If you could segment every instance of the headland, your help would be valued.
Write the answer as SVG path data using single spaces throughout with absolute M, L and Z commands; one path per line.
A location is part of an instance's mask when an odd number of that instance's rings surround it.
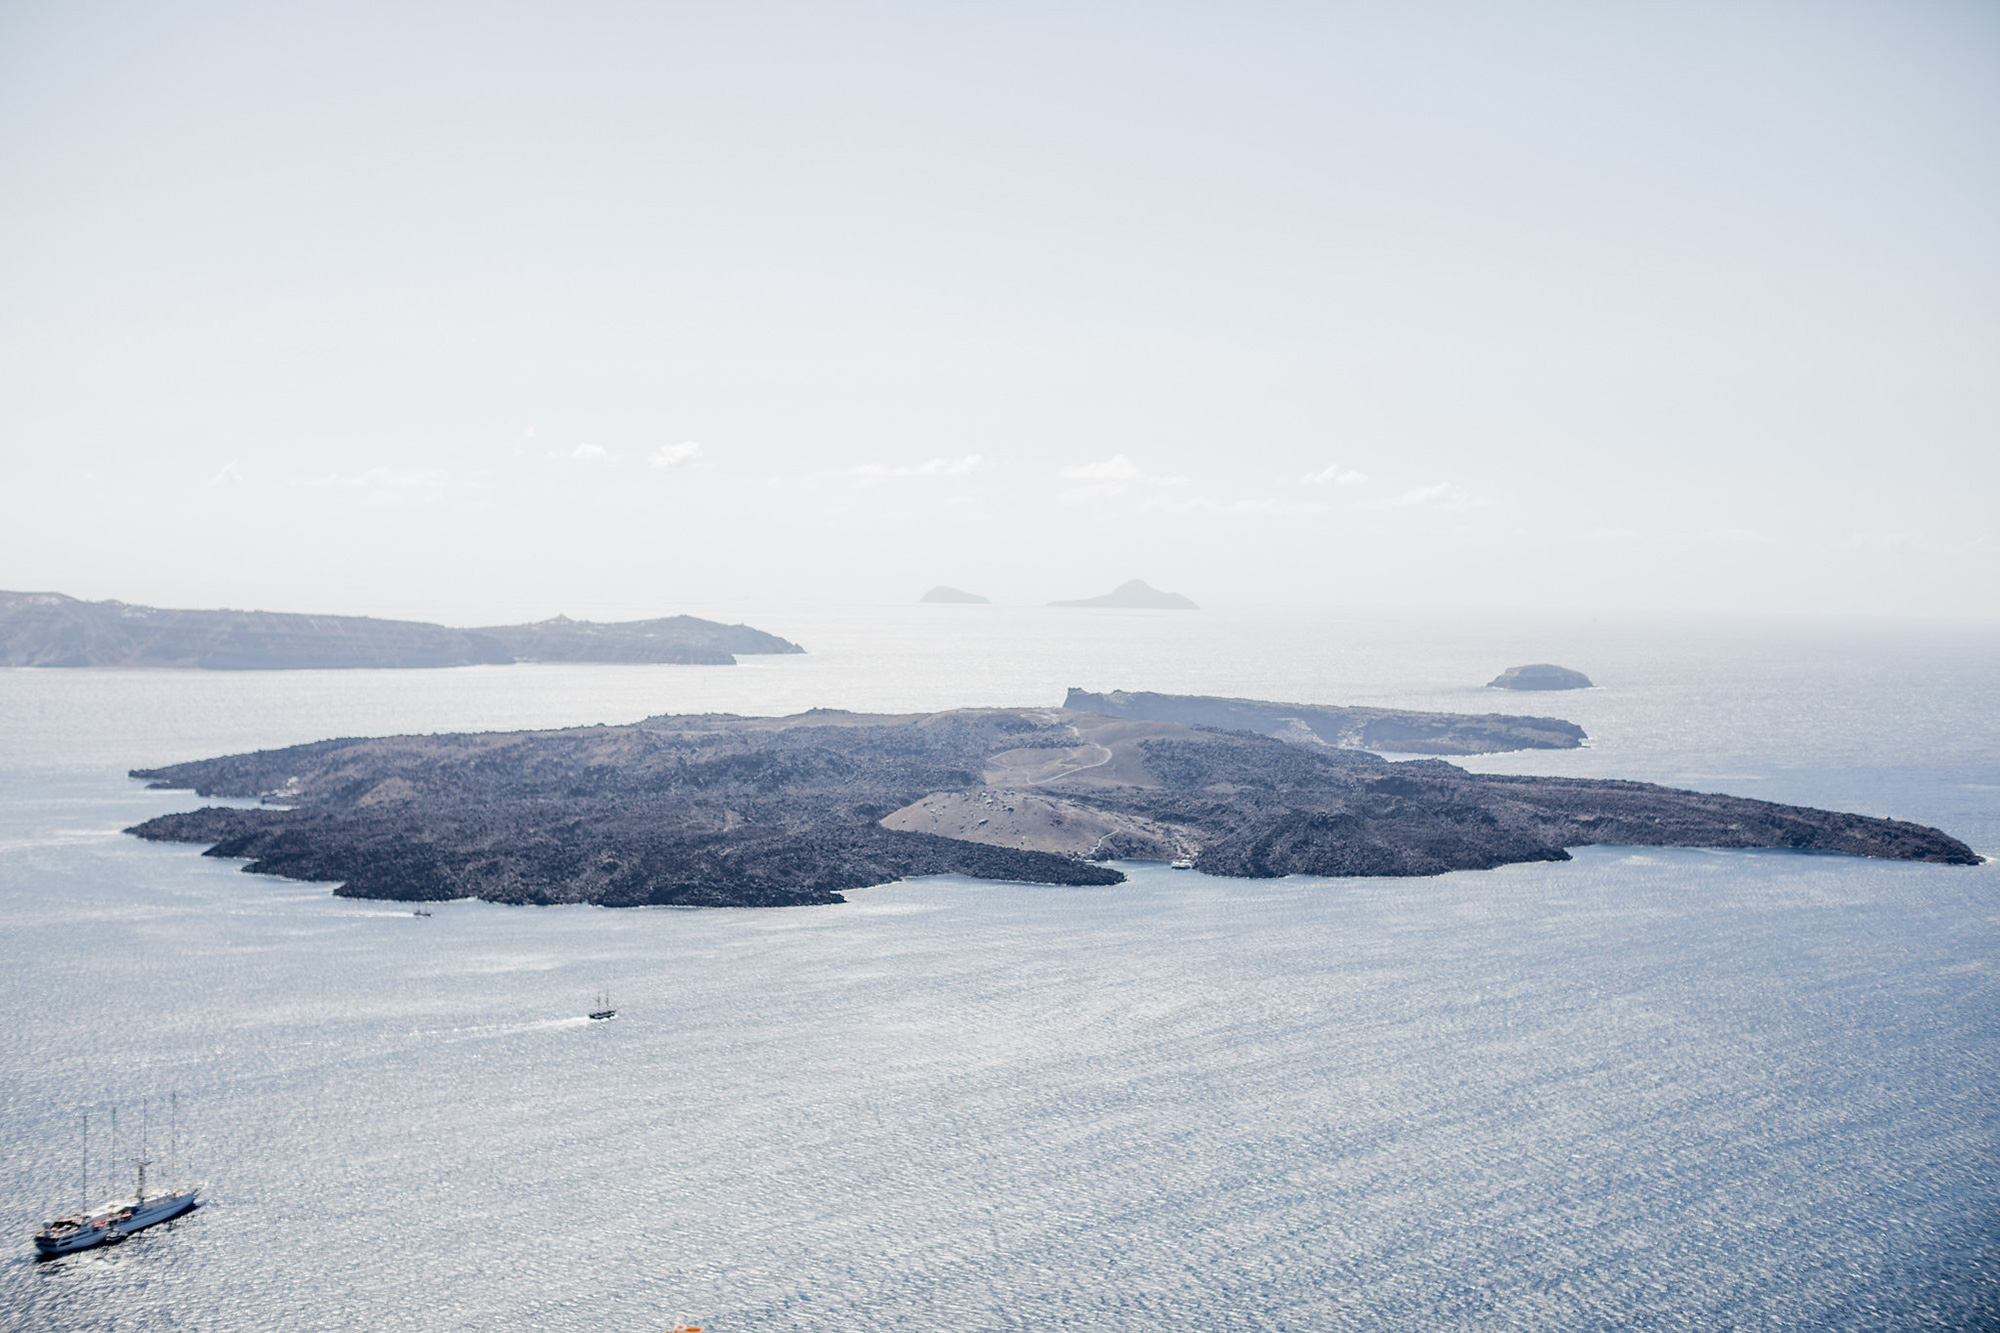
M 688 616 L 610 623 L 571 620 L 562 616 L 531 624 L 458 629 L 432 623 L 363 617 L 232 610 L 177 610 L 106 601 L 88 602 L 56 593 L 0 592 L 0 667 L 126 667 L 220 669 L 432 668 L 524 662 L 571 662 L 733 665 L 737 654 L 802 653 L 799 645 L 745 625 L 729 625 Z

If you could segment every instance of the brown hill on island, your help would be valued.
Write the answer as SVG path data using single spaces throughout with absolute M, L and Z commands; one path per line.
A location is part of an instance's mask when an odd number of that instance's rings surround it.
M 1052 884 L 1108 884 L 1122 877 L 1101 860 L 1192 858 L 1199 869 L 1222 875 L 1423 875 L 1569 857 L 1566 848 L 1596 843 L 1809 850 L 1963 865 L 1978 860 L 1961 841 L 1919 825 L 1626 782 L 1472 774 L 1436 759 L 1394 764 L 1362 751 L 1280 741 L 1266 736 L 1062 709 L 1013 708 L 890 716 L 817 711 L 783 719 L 669 715 L 622 727 L 330 741 L 134 772 L 155 785 L 284 804 L 288 809 L 210 808 L 153 819 L 130 830 L 143 838 L 213 844 L 209 855 L 248 858 L 250 871 L 338 883 L 346 896 L 416 900 L 476 897 L 499 902 L 766 906 L 837 902 L 847 889 L 938 872 Z

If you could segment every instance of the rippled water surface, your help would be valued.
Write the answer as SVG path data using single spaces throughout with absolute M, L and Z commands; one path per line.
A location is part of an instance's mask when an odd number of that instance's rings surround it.
M 527 668 L 388 673 L 0 672 L 0 895 L 4 895 L 0 1204 L 0 1319 L 29 1329 L 642 1329 L 1008 1328 L 1979 1327 L 2000 1321 L 2000 871 L 1772 854 L 1589 848 L 1573 862 L 1415 880 L 1230 881 L 1136 865 L 1126 886 L 1081 890 L 935 879 L 860 891 L 847 906 L 764 911 L 529 909 L 446 903 L 427 919 L 119 835 L 119 827 L 195 799 L 138 788 L 126 767 L 335 735 L 628 720 L 654 712 L 1057 702 L 1068 684 L 1563 715 L 1592 731 L 1589 751 L 1480 759 L 1480 769 L 1627 776 L 1918 819 L 2000 848 L 2000 640 L 1991 631 L 1726 624 L 1458 623 L 887 608 L 753 617 L 815 651 L 734 668 Z M 78 1112 L 118 1106 L 128 1140 L 142 1099 L 180 1092 L 184 1151 L 210 1205 L 115 1249 L 35 1264 L 28 1234 L 78 1193 Z M 1581 695 L 1503 696 L 1476 688 L 1502 666 L 1539 659 L 1585 668 L 1603 687 Z M 581 1017 L 600 990 L 622 1011 L 611 1024 Z

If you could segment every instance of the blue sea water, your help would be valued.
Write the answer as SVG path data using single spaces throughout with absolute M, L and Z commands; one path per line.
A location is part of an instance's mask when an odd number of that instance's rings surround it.
M 938 878 L 858 891 L 845 906 L 774 911 L 538 909 L 445 903 L 426 919 L 119 834 L 125 824 L 200 802 L 126 780 L 128 767 L 342 735 L 625 721 L 652 713 L 1057 703 L 1068 685 L 1570 716 L 1593 734 L 1589 750 L 1468 760 L 1481 770 L 1623 776 L 1920 820 L 2000 851 L 2000 633 L 1994 627 L 1067 612 L 1026 607 L 775 608 L 751 619 L 813 650 L 732 668 L 527 667 L 379 673 L 0 672 L 0 1136 L 0 1326 L 28 1329 L 710 1329 L 1964 1328 L 2000 1325 L 2000 871 L 1782 854 L 1594 847 L 1570 862 L 1422 879 L 1233 881 L 1136 864 L 1121 887 L 1069 890 Z M 209 1205 L 117 1248 L 36 1264 L 27 1238 L 46 1214 L 77 1202 L 79 1112 L 93 1111 L 96 1194 L 109 1191 L 102 1126 L 115 1103 L 129 1147 L 141 1102 L 179 1092 L 182 1152 Z M 1544 659 L 1586 669 L 1601 687 L 1581 694 L 1502 695 L 1479 687 L 1503 666 Z M 621 1009 L 612 1024 L 582 1018 L 601 990 Z

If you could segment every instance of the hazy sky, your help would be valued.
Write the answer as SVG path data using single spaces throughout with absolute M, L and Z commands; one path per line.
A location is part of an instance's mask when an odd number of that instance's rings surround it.
M 1020 602 L 1093 594 L 1134 575 L 1216 605 L 1257 601 L 2000 614 L 2000 6 L 1984 3 L 1475 4 L 227 4 L 4 0 L 0 18 L 0 585 L 137 601 L 476 619 L 655 613 L 792 596 L 905 600 L 942 581 Z

